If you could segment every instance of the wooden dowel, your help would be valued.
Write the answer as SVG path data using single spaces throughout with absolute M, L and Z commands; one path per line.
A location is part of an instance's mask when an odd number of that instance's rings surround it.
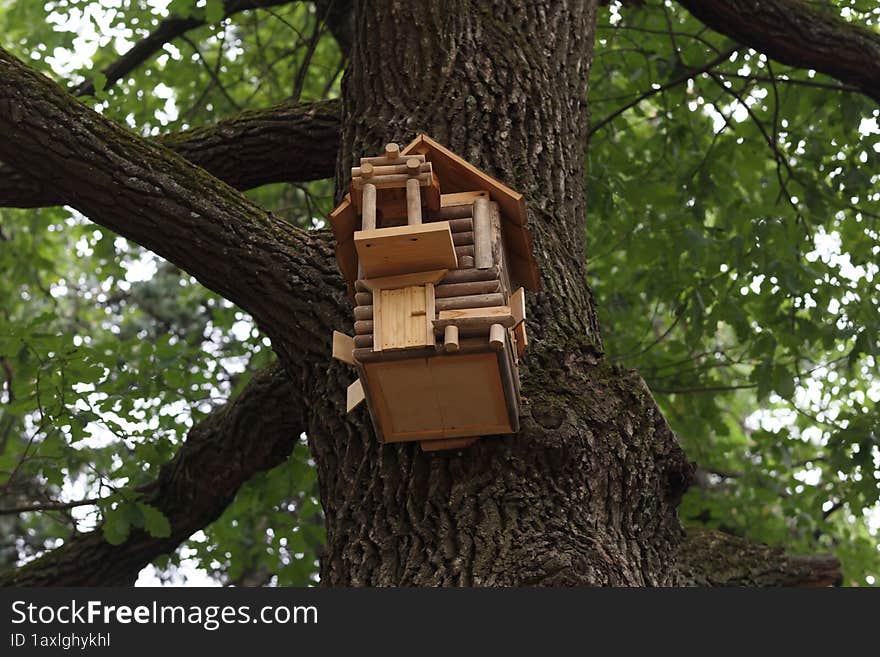
M 499 269 L 496 265 L 491 268 L 484 270 L 462 268 L 455 270 L 449 270 L 440 283 L 441 285 L 457 283 L 477 281 L 498 280 Z
M 389 159 L 383 156 L 375 156 L 362 158 L 360 159 L 361 167 L 368 163 L 377 166 L 405 165 L 408 159 L 414 158 L 420 162 L 425 162 L 425 156 L 422 154 L 411 154 L 406 156 Z
M 455 249 L 457 257 L 460 258 L 466 256 L 474 257 L 474 245 L 465 245 L 461 246 L 456 246 Z
M 505 328 L 500 324 L 492 324 L 490 328 L 489 337 L 490 348 L 495 351 L 500 351 L 504 346 L 504 338 Z
M 354 336 L 354 343 L 355 349 L 362 348 L 373 347 L 373 338 L 372 334 L 365 334 L 363 335 L 358 335 Z
M 469 353 L 473 353 L 486 352 L 490 351 L 490 346 L 484 331 L 483 336 L 477 337 L 460 337 L 459 342 L 459 348 L 458 353 L 462 354 Z
M 457 326 L 451 325 L 444 328 L 444 350 L 448 353 L 459 351 L 459 331 Z
M 384 156 L 389 159 L 396 159 L 400 157 L 400 148 L 398 144 L 393 142 L 385 145 Z
M 494 324 L 499 324 L 505 327 L 513 326 L 514 320 L 512 316 L 490 315 L 485 316 L 459 317 L 448 319 L 437 319 L 433 321 L 435 331 L 443 331 L 447 325 L 453 324 L 459 327 L 460 334 L 464 334 L 465 330 L 478 329 L 488 330 Z
M 435 302 L 437 312 L 444 310 L 457 310 L 471 308 L 483 308 L 504 305 L 504 295 L 500 293 L 492 294 L 480 294 L 442 298 L 437 298 Z
M 373 305 L 362 305 L 360 306 L 356 306 L 354 310 L 354 316 L 355 320 L 373 320 Z
M 442 283 L 435 286 L 435 298 L 440 299 L 485 295 L 491 295 L 495 293 L 501 293 L 501 282 L 495 278 L 490 280 L 477 280 L 452 283 Z M 355 320 L 372 318 L 372 310 L 373 294 L 369 292 L 356 292 L 355 299 L 357 306 L 355 310 Z M 503 296 L 492 296 L 490 305 L 500 305 L 503 301 Z M 476 272 L 483 272 L 487 270 L 472 270 Z M 485 307 L 480 305 L 472 307 Z
M 437 299 L 442 298 L 497 293 L 501 292 L 501 283 L 497 280 L 467 282 L 447 284 L 442 284 L 435 286 L 435 295 Z
M 472 217 L 473 211 L 473 207 L 470 203 L 466 205 L 451 206 L 432 211 L 430 213 L 430 217 L 434 220 L 444 220 L 469 217 Z
M 470 269 L 474 268 L 474 258 L 471 256 L 462 256 L 458 258 L 458 269 Z
M 427 162 L 420 162 L 414 158 L 408 158 L 403 160 L 401 164 L 387 165 L 376 165 L 369 163 L 365 163 L 359 167 L 353 167 L 351 173 L 352 178 L 362 177 L 379 176 L 394 174 L 432 173 L 432 164 Z M 409 162 L 415 161 L 415 168 L 410 167 Z
M 473 205 L 474 240 L 474 250 L 475 266 L 479 269 L 485 269 L 489 267 L 493 264 L 492 244 L 492 230 L 490 216 L 490 202 L 486 199 L 476 199 Z
M 453 242 L 455 246 L 474 246 L 474 232 L 452 232 Z
M 360 321 L 355 321 L 354 324 L 355 333 L 358 335 L 371 334 L 373 333 L 373 321 L 369 320 L 362 320 Z
M 366 183 L 363 188 L 362 199 L 362 230 L 371 230 L 376 228 L 376 186 L 370 183 Z
M 455 233 L 462 232 L 473 232 L 473 220 L 469 217 L 465 218 L 448 220 L 451 232 Z
M 422 222 L 421 197 L 420 186 L 416 177 L 407 179 L 406 184 L 407 220 L 408 225 L 420 225 Z
M 428 186 L 432 181 L 432 174 L 428 173 L 422 173 L 412 177 L 407 174 L 398 174 L 376 175 L 366 179 L 362 177 L 353 179 L 352 183 L 355 189 L 361 189 L 369 184 L 373 184 L 377 189 L 398 188 L 404 187 L 407 181 L 411 179 L 415 179 L 423 186 Z

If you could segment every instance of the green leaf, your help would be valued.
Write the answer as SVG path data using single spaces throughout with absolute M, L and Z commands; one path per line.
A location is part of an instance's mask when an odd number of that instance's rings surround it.
M 156 538 L 168 538 L 171 534 L 171 526 L 167 517 L 158 509 L 148 504 L 139 502 L 137 505 L 143 517 L 144 525 L 144 529 L 152 536 Z

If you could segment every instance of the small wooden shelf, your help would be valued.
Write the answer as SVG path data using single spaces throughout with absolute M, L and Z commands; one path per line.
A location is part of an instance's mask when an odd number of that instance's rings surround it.
M 370 278 L 390 276 L 418 271 L 446 269 L 456 269 L 457 259 L 450 226 L 448 221 L 442 221 L 425 224 L 358 231 L 354 233 L 354 241 L 360 263 L 365 277 Z

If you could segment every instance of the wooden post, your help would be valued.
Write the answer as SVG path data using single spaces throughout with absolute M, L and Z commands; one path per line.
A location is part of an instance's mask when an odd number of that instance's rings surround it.
M 505 328 L 500 324 L 492 324 L 490 328 L 490 338 L 489 340 L 490 348 L 495 351 L 500 351 L 504 345 L 504 336 Z
M 486 269 L 492 266 L 493 262 L 492 251 L 492 233 L 490 217 L 490 205 L 488 200 L 483 198 L 479 198 L 474 201 L 473 208 L 474 257 L 475 265 L 477 269 Z
M 445 327 L 444 334 L 444 349 L 447 353 L 459 351 L 459 334 L 458 327 L 454 325 L 449 325 Z
M 422 222 L 421 197 L 419 179 L 411 177 L 406 182 L 407 218 L 408 225 L 420 225 Z
M 385 149 L 384 156 L 390 160 L 396 160 L 400 155 L 400 148 L 398 144 L 394 143 L 387 143 Z
M 376 186 L 370 182 L 364 185 L 362 192 L 362 230 L 371 230 L 376 228 Z

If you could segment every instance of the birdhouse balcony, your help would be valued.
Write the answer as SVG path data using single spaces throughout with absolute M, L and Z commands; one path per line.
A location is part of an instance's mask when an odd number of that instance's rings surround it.
M 515 282 L 536 290 L 537 275 L 531 252 L 522 197 L 422 135 L 402 151 L 390 143 L 382 156 L 361 158 L 360 166 L 353 168 L 350 195 L 329 217 L 338 241 L 337 258 L 354 294 L 354 337 L 334 333 L 334 357 L 356 367 L 359 379 L 349 388 L 348 411 L 366 400 L 377 435 L 383 442 L 419 441 L 425 450 L 462 448 L 483 436 L 514 433 L 519 429 L 519 389 L 518 362 L 526 348 L 524 288 L 512 288 Z

